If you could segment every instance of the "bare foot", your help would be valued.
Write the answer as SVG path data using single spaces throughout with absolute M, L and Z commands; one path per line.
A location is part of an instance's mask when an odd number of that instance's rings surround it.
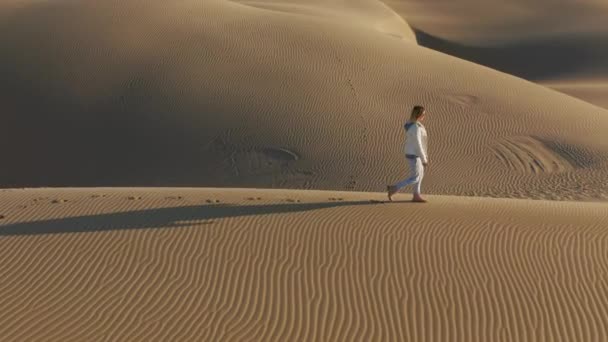
M 392 201 L 392 197 L 397 191 L 396 187 L 394 186 L 388 185 L 387 188 L 387 193 L 389 201 Z
M 421 203 L 426 203 L 428 202 L 424 199 L 418 194 L 414 194 L 412 201 L 412 202 Z

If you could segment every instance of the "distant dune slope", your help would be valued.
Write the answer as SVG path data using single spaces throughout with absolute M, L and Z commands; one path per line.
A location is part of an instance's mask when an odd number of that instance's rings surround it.
M 347 25 L 360 26 L 369 29 L 369 28 L 401 38 L 415 42 L 416 38 L 414 32 L 405 20 L 391 9 L 383 2 L 379 0 L 351 0 L 347 1 L 339 0 L 311 0 L 307 1 L 297 0 L 231 0 L 237 3 L 262 9 L 276 11 L 291 14 L 329 20 Z
M 532 1 L 519 0 L 506 2 L 493 0 L 424 1 L 420 0 L 385 0 L 387 4 L 407 20 L 417 31 L 420 44 L 449 54 L 540 83 L 597 105 L 608 108 L 608 44 L 608 27 L 606 19 L 608 15 L 608 2 L 601 0 L 570 0 L 557 2 L 548 0 Z
M 593 79 L 595 78 L 586 79 L 584 77 L 571 79 L 566 78 L 562 79 L 542 81 L 542 84 L 546 86 L 564 93 L 580 98 L 604 108 L 608 108 L 608 81 L 601 79 Z
M 497 0 L 467 0 L 445 1 L 405 0 L 383 0 L 387 5 L 404 18 L 413 26 L 433 35 L 461 43 L 491 45 L 552 36 L 577 33 L 607 33 L 608 29 L 605 24 L 605 16 L 608 11 L 608 3 L 603 0 L 568 0 L 556 2 L 552 0 L 513 0 L 508 2 Z
M 562 199 L 606 198 L 608 166 L 608 111 L 502 73 L 417 46 L 414 42 L 370 24 L 392 16 L 376 2 L 355 2 L 345 5 L 354 22 L 371 8 L 365 24 L 354 24 L 340 18 L 296 10 L 304 7 L 316 13 L 324 6 L 294 3 L 290 8 L 274 2 L 238 3 L 223 0 L 175 2 L 126 0 L 97 3 L 82 1 L 27 2 L 4 6 L 0 14 L 0 76 L 0 100 L 3 122 L 0 126 L 0 186 L 169 185 L 275 187 L 358 190 L 382 190 L 385 185 L 405 176 L 406 166 L 402 155 L 403 123 L 414 103 L 427 106 L 431 164 L 423 188 L 430 193 Z M 339 2 L 325 6 L 338 12 Z
M 434 196 L 427 206 L 405 202 L 379 205 L 369 201 L 384 199 L 384 194 L 313 191 L 289 191 L 230 189 L 50 189 L 1 192 L 0 201 L 0 265 L 0 335 L 3 341 L 117 340 L 122 341 L 391 341 L 512 342 L 607 341 L 608 335 L 608 211 L 605 204 Z

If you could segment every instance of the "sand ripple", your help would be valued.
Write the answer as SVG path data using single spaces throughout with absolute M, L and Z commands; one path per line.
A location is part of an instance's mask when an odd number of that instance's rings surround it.
M 92 189 L 10 191 L 0 196 L 0 210 L 6 216 L 0 227 L 0 335 L 4 341 L 43 340 L 174 340 L 379 341 L 605 341 L 608 337 L 608 211 L 605 204 L 446 197 L 432 197 L 432 203 L 425 206 L 406 203 L 378 204 L 368 200 L 384 198 L 381 194 L 219 189 L 104 189 L 105 197 L 91 197 Z M 46 197 L 34 206 L 23 209 L 16 205 Z M 66 203 L 52 204 L 50 198 L 67 198 Z M 206 204 L 206 198 L 219 198 L 221 203 Z M 140 196 L 140 201 L 129 201 L 127 196 Z

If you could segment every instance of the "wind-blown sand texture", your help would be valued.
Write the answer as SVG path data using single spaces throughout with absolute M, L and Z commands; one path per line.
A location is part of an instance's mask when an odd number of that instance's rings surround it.
M 5 0 L 0 3 L 0 188 L 52 186 L 61 188 L 0 190 L 0 341 L 181 341 L 283 340 L 287 341 L 608 341 L 608 106 L 606 1 L 552 1 L 294 0 L 281 1 Z M 402 126 L 414 104 L 427 106 L 431 162 L 422 185 L 430 204 L 408 203 L 409 195 L 399 195 L 395 203 L 383 203 L 385 186 L 406 177 Z
M 554 199 L 605 199 L 608 195 L 608 111 L 521 79 L 418 46 L 407 23 L 376 1 L 289 3 L 272 2 L 191 1 L 179 2 L 125 0 L 98 2 L 77 1 L 23 2 L 0 11 L 0 44 L 7 53 L 0 54 L 2 110 L 6 118 L 0 129 L 0 152 L 3 157 L 0 186 L 228 186 L 379 191 L 404 176 L 403 125 L 413 104 L 427 105 L 432 169 L 425 181 L 424 190 L 435 194 Z M 559 164 L 538 168 L 546 159 Z M 503 154 L 506 140 L 514 151 Z M 525 160 L 518 160 L 522 148 L 527 152 Z M 517 145 L 519 141 L 532 142 L 524 146 Z M 351 12 L 353 20 L 343 20 Z
M 434 196 L 428 206 L 406 202 L 406 195 L 398 195 L 395 203 L 374 203 L 369 200 L 383 200 L 386 194 L 351 192 L 233 189 L 94 189 L 5 190 L 0 197 L 0 212 L 5 216 L 0 227 L 0 270 L 2 285 L 0 332 L 3 341 L 178 340 L 233 341 L 237 340 L 318 341 L 605 341 L 608 337 L 608 210 L 604 203 L 586 203 Z

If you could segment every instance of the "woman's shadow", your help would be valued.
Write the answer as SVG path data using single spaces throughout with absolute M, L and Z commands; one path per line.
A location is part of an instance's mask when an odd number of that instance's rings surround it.
M 360 201 L 271 204 L 247 205 L 217 204 L 159 208 L 82 216 L 8 224 L 0 227 L 0 236 L 32 235 L 45 234 L 110 231 L 114 230 L 168 228 L 177 228 L 199 224 L 212 224 L 214 219 L 259 215 L 289 213 L 325 209 L 329 208 L 368 205 L 380 205 L 386 203 L 400 203 L 399 201 L 387 202 L 381 201 L 367 200 Z

